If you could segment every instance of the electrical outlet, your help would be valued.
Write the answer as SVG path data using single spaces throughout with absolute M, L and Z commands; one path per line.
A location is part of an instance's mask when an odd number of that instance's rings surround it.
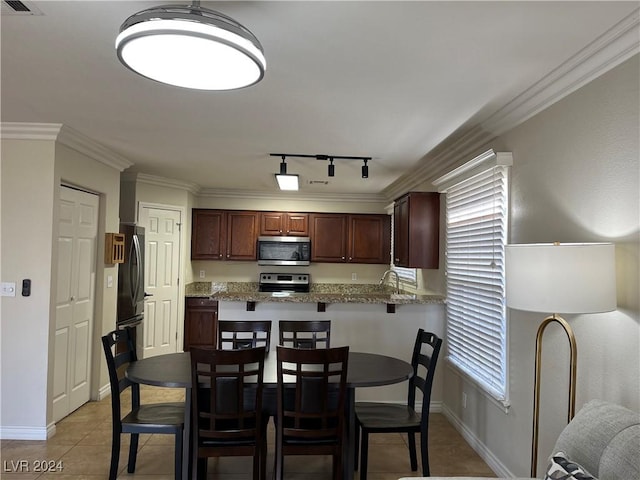
M 463 392 L 462 395 L 462 406 L 465 410 L 467 406 L 467 397 L 466 393 Z
M 351 280 L 353 281 L 357 280 L 357 273 L 355 272 L 354 271 L 351 275 Z
M 206 275 L 206 271 L 204 270 L 200 270 L 199 273 L 199 278 L 204 279 Z
M 2 282 L 1 287 L 1 294 L 2 296 L 6 296 L 15 297 L 16 293 L 16 283 L 14 282 Z

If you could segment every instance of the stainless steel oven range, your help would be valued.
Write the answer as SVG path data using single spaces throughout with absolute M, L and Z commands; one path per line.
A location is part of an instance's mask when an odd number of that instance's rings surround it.
M 295 273 L 291 274 L 287 273 L 261 273 L 259 280 L 259 292 L 302 293 L 308 293 L 310 289 L 310 275 L 303 273 Z

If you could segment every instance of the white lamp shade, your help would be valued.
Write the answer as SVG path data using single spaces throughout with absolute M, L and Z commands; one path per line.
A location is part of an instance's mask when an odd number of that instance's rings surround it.
M 593 243 L 591 244 L 521 244 L 507 245 L 505 261 L 506 273 L 506 303 L 508 307 L 519 310 L 565 314 L 608 312 L 616 309 L 615 247 L 609 243 Z

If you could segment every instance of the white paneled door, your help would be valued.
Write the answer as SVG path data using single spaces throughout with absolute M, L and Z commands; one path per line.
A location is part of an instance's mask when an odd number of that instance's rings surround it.
M 141 204 L 139 211 L 139 225 L 145 228 L 145 291 L 148 295 L 145 300 L 145 310 L 143 326 L 144 345 L 143 354 L 144 358 L 169 353 L 177 352 L 178 305 L 179 291 L 180 244 L 181 210 L 168 207 L 153 206 Z
M 59 204 L 58 263 L 57 273 L 53 393 L 53 419 L 55 423 L 90 400 L 91 345 L 94 311 L 94 303 L 96 260 L 96 245 L 99 199 L 96 195 L 66 187 L 61 187 Z

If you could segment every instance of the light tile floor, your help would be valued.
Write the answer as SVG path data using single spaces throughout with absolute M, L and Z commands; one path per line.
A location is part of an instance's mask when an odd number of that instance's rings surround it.
M 0 475 L 3 480 L 29 480 L 53 478 L 57 480 L 102 480 L 107 478 L 110 463 L 111 425 L 110 397 L 102 401 L 86 404 L 56 425 L 56 435 L 46 441 L 30 441 L 2 440 L 0 446 Z M 472 476 L 495 477 L 494 473 L 441 414 L 431 414 L 429 443 L 432 476 Z M 173 476 L 173 437 L 169 435 L 141 435 L 135 475 L 125 472 L 129 436 L 124 434 L 120 460 L 119 479 L 158 480 L 171 480 Z M 377 434 L 370 436 L 368 480 L 394 480 L 406 476 L 420 476 L 419 472 L 410 471 L 406 436 L 398 434 Z M 304 457 L 285 457 L 285 479 L 290 480 L 327 480 L 331 478 L 331 461 L 329 457 Z M 251 461 L 244 457 L 209 459 L 208 478 L 220 480 L 251 480 Z M 142 402 L 178 401 L 184 398 L 180 390 L 142 386 Z M 270 422 L 269 458 L 267 464 L 269 478 L 273 469 L 273 428 Z M 54 470 L 48 473 L 34 472 L 35 467 L 43 461 L 51 463 Z

